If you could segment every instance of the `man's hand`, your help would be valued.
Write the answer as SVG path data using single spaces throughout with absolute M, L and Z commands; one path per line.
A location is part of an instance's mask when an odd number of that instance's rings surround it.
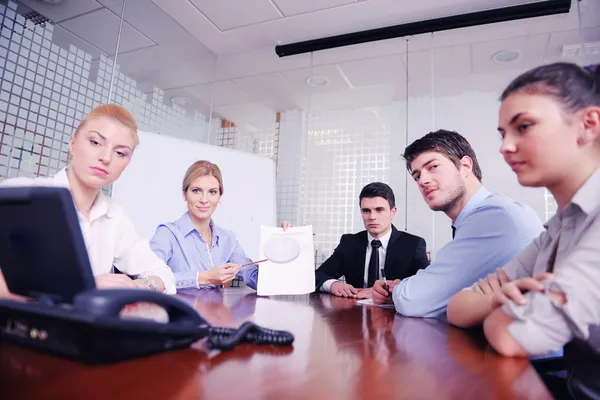
M 135 281 L 130 278 L 126 275 L 122 274 L 103 274 L 95 277 L 96 285 L 98 289 L 126 288 L 139 288 Z
M 292 227 L 292 223 L 290 221 L 284 220 L 281 222 L 281 226 L 285 233 L 288 229 Z
M 359 290 L 348 284 L 342 282 L 336 281 L 330 287 L 330 293 L 336 296 L 343 297 L 355 297 L 359 292 Z
M 473 290 L 475 292 L 488 295 L 501 290 L 501 287 L 509 282 L 509 279 L 505 272 L 501 269 L 497 269 L 496 273 L 492 273 L 488 274 L 486 278 L 477 280 L 479 281 L 474 285 Z
M 240 265 L 231 263 L 225 263 L 216 266 L 206 271 L 202 271 L 198 273 L 198 281 L 201 285 L 204 284 L 222 285 L 232 281 L 240 270 Z
M 523 294 L 529 291 L 535 291 L 542 292 L 544 291 L 544 287 L 542 283 L 545 280 L 550 279 L 554 276 L 549 273 L 544 273 L 534 277 L 526 277 L 509 282 L 503 285 L 499 291 L 495 291 L 491 299 L 492 303 L 492 308 L 495 308 L 507 303 L 512 302 L 521 305 L 526 304 L 526 299 Z
M 358 289 L 358 293 L 354 296 L 354 298 L 359 299 L 371 299 L 372 297 L 372 288 L 365 288 L 363 289 Z
M 376 304 L 390 303 L 393 301 L 391 297 L 394 287 L 401 283 L 401 279 L 397 279 L 393 281 L 388 281 L 388 289 L 385 288 L 383 280 L 378 280 L 374 283 L 372 295 L 373 302 Z

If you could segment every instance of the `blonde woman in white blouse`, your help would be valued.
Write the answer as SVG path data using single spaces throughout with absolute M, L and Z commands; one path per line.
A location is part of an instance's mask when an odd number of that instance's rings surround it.
M 120 206 L 112 199 L 103 195 L 101 188 L 117 180 L 129 163 L 138 143 L 137 126 L 131 114 L 121 106 L 110 104 L 97 107 L 82 120 L 75 133 L 71 138 L 68 147 L 71 158 L 69 165 L 52 177 L 44 178 L 14 178 L 2 182 L 0 186 L 61 186 L 69 188 L 73 197 L 91 264 L 98 288 L 143 288 L 171 294 L 175 294 L 175 279 L 171 269 L 152 252 L 147 241 L 138 235 L 131 221 Z M 0 272 L 0 294 L 6 295 L 8 291 L 3 277 Z M 110 274 L 114 263 L 124 274 Z M 134 281 L 127 275 L 138 276 Z

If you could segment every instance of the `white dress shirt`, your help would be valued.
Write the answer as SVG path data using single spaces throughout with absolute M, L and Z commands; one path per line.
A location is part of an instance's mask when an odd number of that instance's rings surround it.
M 155 255 L 149 246 L 149 242 L 137 234 L 132 222 L 126 214 L 123 208 L 112 199 L 99 193 L 93 205 L 88 219 L 78 212 L 78 218 L 93 272 L 94 276 L 110 273 L 114 264 L 118 266 L 119 270 L 129 275 L 157 276 L 165 283 L 165 293 L 176 294 L 175 278 L 169 267 Z M 5 180 L 0 185 L 5 186 L 60 186 L 70 188 L 65 168 L 52 177 L 44 178 L 27 178 L 23 177 Z
M 377 271 L 378 279 L 381 279 L 381 269 L 384 268 L 387 249 L 391 235 L 392 231 L 391 226 L 387 233 L 380 238 L 379 239 L 382 245 L 378 248 L 379 254 L 379 267 Z M 363 285 L 366 289 L 368 282 L 368 272 L 370 259 L 372 250 L 371 242 L 376 239 L 369 233 L 367 233 L 368 239 L 368 243 L 366 248 L 365 267 Z M 321 287 L 322 292 L 331 293 L 330 288 L 333 283 L 339 281 L 335 279 L 331 279 L 326 281 L 325 281 Z

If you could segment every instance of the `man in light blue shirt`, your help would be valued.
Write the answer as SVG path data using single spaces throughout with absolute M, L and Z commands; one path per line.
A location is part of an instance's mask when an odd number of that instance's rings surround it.
M 532 242 L 543 230 L 543 225 L 536 213 L 530 207 L 489 191 L 481 183 L 482 175 L 475 153 L 466 139 L 456 132 L 440 130 L 429 134 L 407 146 L 404 155 L 408 170 L 418 185 L 423 198 L 432 210 L 444 212 L 452 221 L 453 240 L 447 244 L 439 251 L 435 260 L 426 268 L 409 278 L 389 282 L 387 291 L 382 281 L 377 281 L 373 288 L 373 301 L 377 303 L 393 302 L 397 311 L 402 315 L 420 317 L 435 317 L 444 313 L 452 295 L 500 268 Z

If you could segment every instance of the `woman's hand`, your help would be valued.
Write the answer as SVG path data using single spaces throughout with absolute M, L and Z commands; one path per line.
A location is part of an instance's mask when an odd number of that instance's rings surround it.
M 222 285 L 232 281 L 240 270 L 240 265 L 231 263 L 225 263 L 216 266 L 206 271 L 202 271 L 198 273 L 198 281 L 199 285 L 213 284 L 214 285 Z
M 126 288 L 139 288 L 134 281 L 126 275 L 122 274 L 103 274 L 95 277 L 96 285 L 98 289 Z

